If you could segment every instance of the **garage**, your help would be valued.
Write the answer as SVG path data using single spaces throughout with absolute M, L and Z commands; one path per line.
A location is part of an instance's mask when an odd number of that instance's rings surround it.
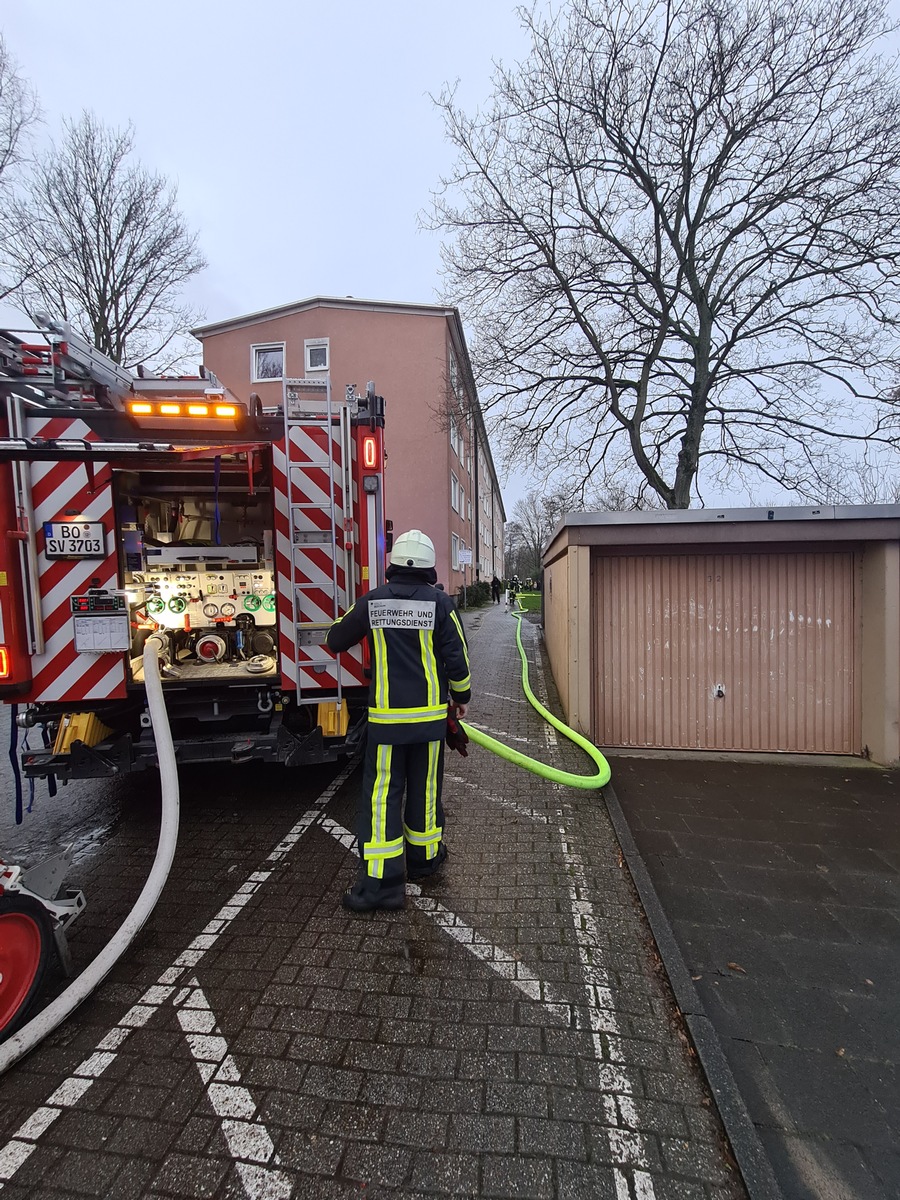
M 854 613 L 854 555 L 841 553 L 597 556 L 593 582 L 597 622 L 598 669 L 594 682 L 595 738 L 605 745 L 703 749 L 854 753 L 861 752 L 856 682 L 858 676 Z
M 900 682 L 900 506 L 844 507 L 570 514 L 556 531 L 544 557 L 544 627 L 553 674 L 569 719 L 601 747 L 863 755 L 888 763 L 900 757 L 898 706 Z

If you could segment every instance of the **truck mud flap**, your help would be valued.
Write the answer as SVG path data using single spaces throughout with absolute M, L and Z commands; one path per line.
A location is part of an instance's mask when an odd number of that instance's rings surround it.
M 306 735 L 298 737 L 281 725 L 278 731 L 278 758 L 287 766 L 297 766 L 336 761 L 338 756 L 336 750 L 326 747 L 321 727 L 317 727 Z
M 134 767 L 131 736 L 123 735 L 116 739 L 91 748 L 77 739 L 73 742 L 68 752 L 59 754 L 26 752 L 21 759 L 23 772 L 26 778 L 41 778 L 53 775 L 62 780 L 73 779 L 107 778 L 129 773 Z

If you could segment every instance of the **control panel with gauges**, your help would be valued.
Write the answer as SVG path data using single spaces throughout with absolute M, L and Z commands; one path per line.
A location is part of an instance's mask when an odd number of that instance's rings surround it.
M 171 629 L 195 628 L 235 622 L 240 614 L 251 614 L 255 626 L 275 625 L 276 605 L 273 571 L 260 567 L 243 570 L 217 570 L 173 571 L 149 570 L 136 578 L 132 586 L 143 594 L 141 607 L 155 624 Z

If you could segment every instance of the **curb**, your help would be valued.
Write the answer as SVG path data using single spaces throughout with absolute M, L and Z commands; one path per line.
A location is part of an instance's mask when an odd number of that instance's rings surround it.
M 602 791 L 609 816 L 646 915 L 671 987 L 711 1090 L 722 1122 L 750 1200 L 785 1200 L 730 1068 L 715 1029 L 707 1014 L 691 978 L 679 946 L 613 788 L 610 783 Z

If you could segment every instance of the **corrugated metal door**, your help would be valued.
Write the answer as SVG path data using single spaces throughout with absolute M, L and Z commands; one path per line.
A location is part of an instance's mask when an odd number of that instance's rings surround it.
M 594 675 L 594 737 L 599 745 L 859 754 L 861 743 L 857 679 L 856 574 L 852 552 L 596 557 L 592 576 L 597 624 L 594 645 L 599 656 Z

